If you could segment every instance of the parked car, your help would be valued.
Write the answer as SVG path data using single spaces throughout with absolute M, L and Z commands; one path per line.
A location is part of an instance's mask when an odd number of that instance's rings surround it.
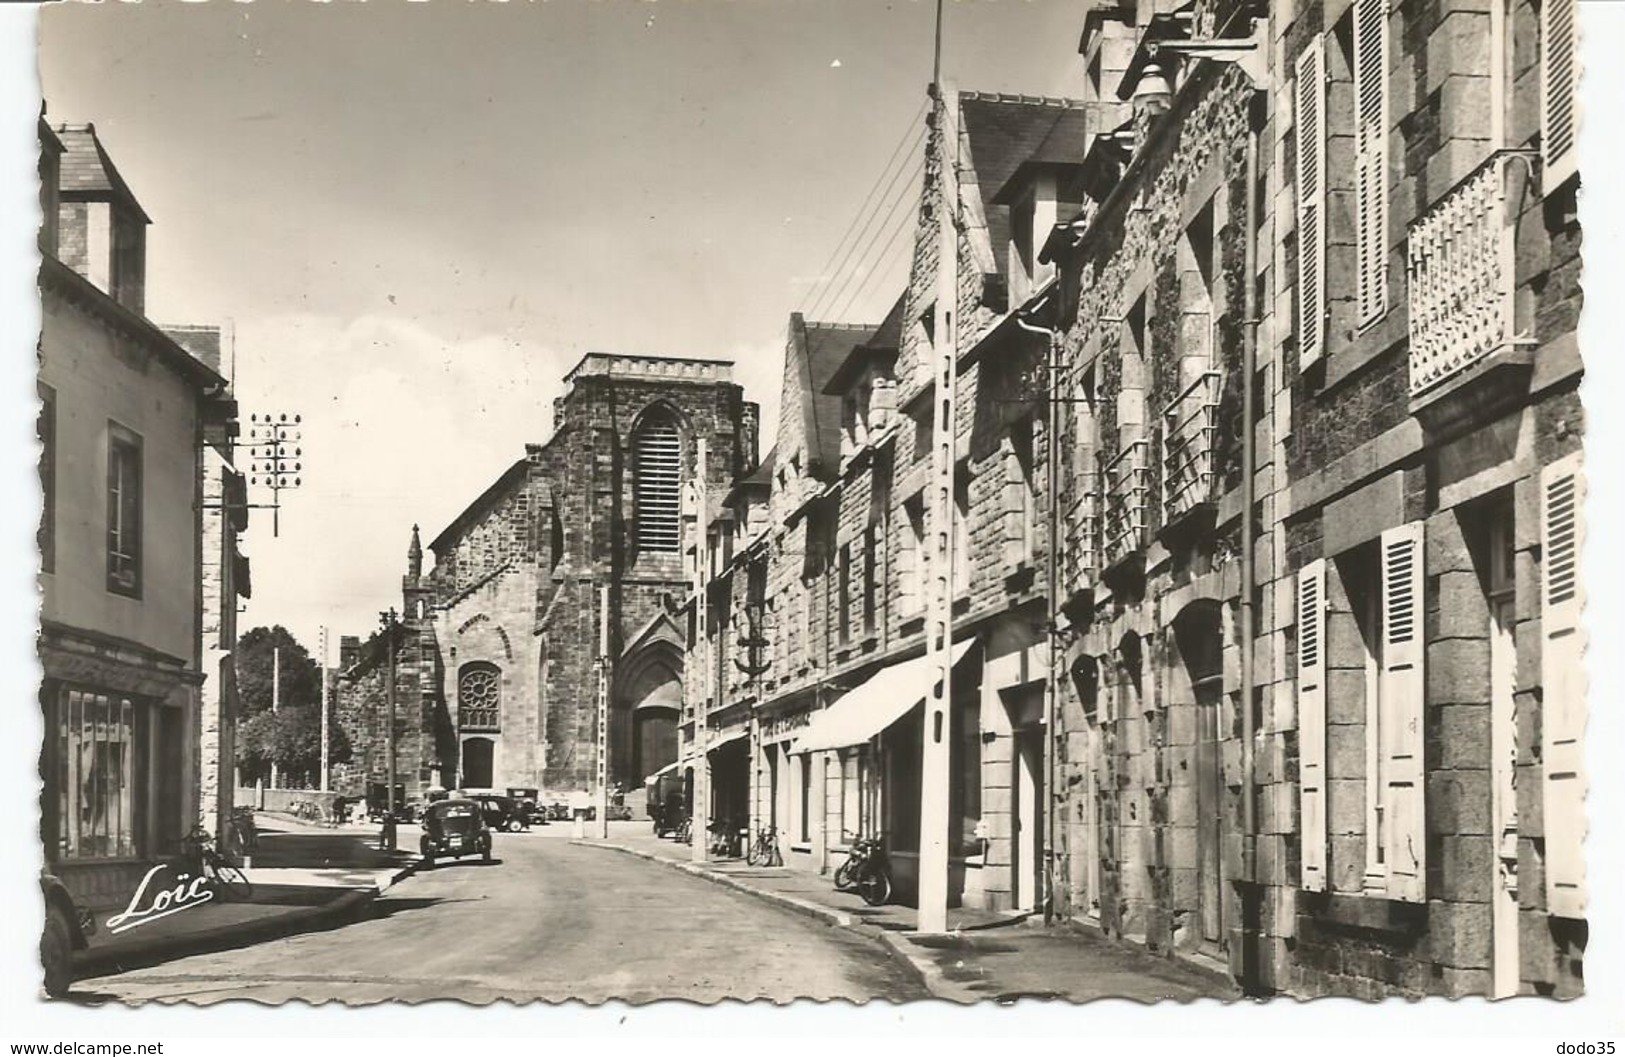
M 520 813 L 528 826 L 546 825 L 548 820 L 548 812 L 539 802 L 540 791 L 536 788 L 510 787 L 506 791 L 508 796 L 516 801 Z
M 529 823 L 517 800 L 510 797 L 494 794 L 469 794 L 467 799 L 480 805 L 486 822 L 491 828 L 511 832 L 519 832 L 529 828 Z
M 493 841 L 492 832 L 485 820 L 483 805 L 473 799 L 448 799 L 429 806 L 422 817 L 423 833 L 420 843 L 420 850 L 426 866 L 433 866 L 437 859 L 454 859 L 476 854 L 491 862 Z
M 67 994 L 72 981 L 72 954 L 87 947 L 89 936 L 95 933 L 95 923 L 89 911 L 79 908 L 61 880 L 49 872 L 42 872 L 40 879 L 41 892 L 46 906 L 46 919 L 40 942 L 40 958 L 44 973 L 44 986 L 48 995 L 54 998 Z

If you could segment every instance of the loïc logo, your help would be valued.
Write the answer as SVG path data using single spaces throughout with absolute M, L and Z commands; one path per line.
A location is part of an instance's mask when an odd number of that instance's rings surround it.
M 148 871 L 124 911 L 108 918 L 106 923 L 110 932 L 115 934 L 211 901 L 216 896 L 208 877 L 201 874 L 194 876 L 188 873 L 179 873 L 174 884 L 155 880 L 168 866 L 159 864 Z

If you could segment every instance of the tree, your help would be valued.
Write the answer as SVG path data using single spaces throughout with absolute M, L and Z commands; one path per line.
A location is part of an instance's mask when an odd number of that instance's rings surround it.
M 323 698 L 323 675 L 317 663 L 283 626 L 253 628 L 240 636 L 234 660 L 243 712 L 237 731 L 237 757 L 247 777 L 265 775 L 273 763 L 291 777 L 317 775 L 321 756 L 321 709 Z M 330 762 L 346 762 L 350 757 L 350 746 L 340 724 L 330 722 L 329 743 Z M 280 667 L 280 694 L 277 710 L 273 712 L 273 661 Z
M 318 664 L 285 627 L 277 625 L 272 627 L 256 627 L 240 635 L 234 657 L 239 693 L 245 716 L 272 709 L 273 695 L 273 658 L 280 649 L 280 706 L 317 706 L 322 700 L 322 675 Z

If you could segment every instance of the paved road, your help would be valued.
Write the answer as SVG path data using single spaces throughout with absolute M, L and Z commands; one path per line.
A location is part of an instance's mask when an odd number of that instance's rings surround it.
M 273 1004 L 288 1000 L 364 1002 L 453 998 L 480 1004 L 505 998 L 602 1001 L 619 998 L 636 1003 L 671 997 L 707 1002 L 733 997 L 788 1001 L 799 997 L 906 1000 L 929 997 L 910 975 L 872 942 L 662 866 L 609 851 L 572 846 L 559 826 L 541 832 L 498 836 L 498 864 L 454 863 L 423 871 L 395 886 L 376 903 L 371 919 L 328 932 L 298 936 L 232 951 L 186 958 L 143 970 L 80 981 L 72 996 L 81 1000 L 212 1002 L 245 998 Z

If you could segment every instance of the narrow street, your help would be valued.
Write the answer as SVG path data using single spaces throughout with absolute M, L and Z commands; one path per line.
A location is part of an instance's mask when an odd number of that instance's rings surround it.
M 144 970 L 79 981 L 69 997 L 81 1001 L 182 1001 L 204 1003 L 247 998 L 272 1004 L 294 999 L 356 1003 L 453 999 L 481 1004 L 502 999 L 648 1002 L 671 997 L 709 1003 L 726 998 L 790 1001 L 799 998 L 866 1000 L 881 995 L 900 1001 L 928 997 L 908 971 L 894 963 L 877 944 L 655 864 L 569 844 L 567 826 L 498 838 L 498 863 L 459 862 L 420 872 L 389 890 L 374 906 L 370 919 L 345 927 L 214 954 L 190 957 Z

